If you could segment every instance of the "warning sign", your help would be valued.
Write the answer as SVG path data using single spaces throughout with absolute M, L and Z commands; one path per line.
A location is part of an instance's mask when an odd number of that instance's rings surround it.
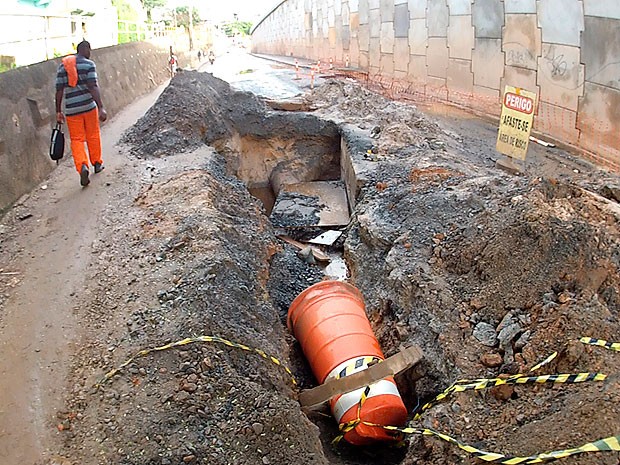
M 529 142 L 529 138 L 532 127 L 536 100 L 536 94 L 522 89 L 506 86 L 503 101 L 498 137 L 496 147 L 498 151 L 510 157 L 525 160 Z

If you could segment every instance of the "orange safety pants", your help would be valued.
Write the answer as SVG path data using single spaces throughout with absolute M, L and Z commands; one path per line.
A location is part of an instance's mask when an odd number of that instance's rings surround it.
M 92 165 L 98 162 L 103 163 L 101 156 L 102 151 L 101 146 L 99 121 L 98 116 L 98 109 L 96 108 L 87 112 L 75 115 L 66 115 L 66 121 L 71 141 L 71 149 L 76 169 L 79 173 L 84 164 L 88 167 L 88 157 Z M 84 141 L 88 147 L 89 157 L 86 156 Z

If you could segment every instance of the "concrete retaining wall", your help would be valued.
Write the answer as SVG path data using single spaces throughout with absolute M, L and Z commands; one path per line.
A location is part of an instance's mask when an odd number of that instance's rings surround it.
M 0 161 L 0 212 L 21 196 L 29 191 L 46 177 L 56 164 L 49 159 L 48 153 L 51 130 L 55 122 L 55 75 L 60 59 L 55 59 L 10 71 L 0 74 Z M 148 92 L 169 78 L 167 67 L 169 51 L 143 42 L 139 42 L 93 50 L 91 58 L 96 62 L 103 103 L 111 117 L 136 98 Z M 68 135 L 65 154 L 69 153 Z
M 584 149 L 586 154 L 601 164 L 620 169 L 620 1 L 614 0 L 316 0 L 285 0 L 259 23 L 253 33 L 253 51 L 266 54 L 290 55 L 325 61 L 332 57 L 339 66 L 347 63 L 368 73 L 370 81 L 391 82 L 392 89 L 411 90 L 420 98 L 447 100 L 489 114 L 498 115 L 503 86 L 510 85 L 534 91 L 540 96 L 535 129 L 555 139 Z

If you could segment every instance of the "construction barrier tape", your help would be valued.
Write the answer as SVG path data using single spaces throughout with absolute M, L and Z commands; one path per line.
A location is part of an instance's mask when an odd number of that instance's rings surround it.
M 459 380 L 434 398 L 433 400 L 422 406 L 421 410 L 413 418 L 415 421 L 420 420 L 424 412 L 453 393 L 464 392 L 470 390 L 482 390 L 504 385 L 529 384 L 542 384 L 546 383 L 563 384 L 573 384 L 592 381 L 604 381 L 608 376 L 601 373 L 578 373 L 576 374 L 559 374 L 535 376 L 527 376 L 520 374 L 511 376 L 504 378 L 499 378 L 468 380 Z M 353 421 L 341 424 L 346 429 L 340 431 L 345 433 L 353 429 L 359 423 L 358 419 Z M 368 393 L 365 391 L 362 399 L 364 402 Z M 339 442 L 340 436 L 336 438 L 335 443 Z M 361 401 L 358 411 L 361 409 Z M 369 386 L 365 389 L 369 391 Z
M 534 372 L 546 365 L 552 361 L 558 356 L 558 352 L 554 352 L 549 356 L 545 359 L 539 363 L 533 366 L 529 371 L 530 372 Z
M 421 410 L 414 416 L 414 420 L 419 420 L 424 412 L 453 393 L 471 390 L 482 390 L 504 385 L 547 383 L 562 384 L 562 383 L 571 384 L 593 381 L 604 381 L 608 376 L 601 373 L 578 373 L 576 374 L 559 374 L 535 376 L 527 376 L 520 374 L 515 375 L 504 378 L 496 378 L 458 381 L 438 395 L 431 401 L 422 406 Z
M 357 412 L 357 417 L 358 419 L 347 422 L 341 423 L 339 425 L 339 429 L 341 434 L 335 438 L 332 442 L 332 444 L 337 445 L 344 436 L 345 434 L 354 429 L 357 425 L 361 423 L 359 419 L 361 415 L 361 409 L 367 398 L 370 392 L 371 388 L 370 386 L 366 386 L 361 396 L 360 402 L 358 403 Z
M 340 379 L 356 372 L 363 367 L 367 368 L 373 364 L 382 362 L 383 360 L 375 356 L 367 356 L 363 357 L 359 357 L 341 369 L 336 375 L 336 379 Z
M 336 444 L 350 431 L 360 424 L 372 427 L 376 427 L 402 434 L 414 434 L 437 437 L 452 444 L 484 461 L 510 465 L 539 463 L 589 452 L 620 451 L 620 435 L 612 436 L 594 441 L 575 448 L 565 449 L 522 457 L 488 452 L 463 443 L 450 436 L 428 428 L 400 427 L 383 425 L 362 421 L 360 417 L 362 407 L 370 392 L 370 386 L 366 386 L 362 394 L 357 410 L 357 419 L 339 425 L 340 435 L 332 441 Z M 482 378 L 471 380 L 459 380 L 422 407 L 420 411 L 414 416 L 414 420 L 419 420 L 423 412 L 455 392 L 463 392 L 469 390 L 481 390 L 503 385 L 546 383 L 578 383 L 590 381 L 604 381 L 608 376 L 601 373 L 577 373 L 575 374 L 558 374 L 535 376 L 528 376 L 521 374 L 514 375 L 503 378 Z M 261 350 L 227 340 L 217 336 L 201 336 L 185 339 L 158 347 L 142 350 L 108 373 L 94 386 L 98 387 L 110 379 L 137 358 L 156 352 L 198 342 L 210 342 L 219 343 L 246 351 L 255 353 L 284 369 L 296 387 L 297 383 L 292 371 L 277 359 Z M 579 342 L 620 352 L 620 344 L 583 336 Z M 372 363 L 381 360 L 365 360 L 372 357 L 362 357 L 344 368 L 337 374 L 338 379 L 357 369 L 360 363 L 368 362 Z M 530 373 L 536 371 L 556 358 L 558 354 L 554 353 L 530 369 Z
M 577 383 L 589 381 L 604 381 L 607 376 L 601 373 L 581 373 L 577 374 L 547 375 L 536 377 L 529 377 L 522 374 L 513 375 L 509 377 L 489 379 L 483 378 L 471 380 L 466 379 L 457 381 L 429 402 L 423 405 L 420 411 L 414 416 L 414 420 L 419 420 L 424 412 L 446 398 L 451 394 L 455 392 L 462 392 L 468 390 L 479 390 L 491 388 L 504 384 L 514 384 L 553 383 Z M 620 343 L 612 343 L 604 340 L 587 337 L 583 337 L 578 340 L 585 344 L 598 346 L 616 351 L 620 351 Z M 558 356 L 558 352 L 554 352 L 549 356 L 539 363 L 533 366 L 529 371 L 530 373 L 536 371 L 551 362 Z
M 433 436 L 455 445 L 461 449 L 487 462 L 494 462 L 508 465 L 541 463 L 547 461 L 564 458 L 583 453 L 593 452 L 620 451 L 620 435 L 612 436 L 594 441 L 575 448 L 566 449 L 532 455 L 526 457 L 512 456 L 485 451 L 463 443 L 452 437 L 428 428 L 398 427 L 381 425 L 367 422 L 358 421 L 354 426 L 348 425 L 349 431 L 359 424 L 375 427 L 380 427 L 386 430 L 397 432 L 404 434 L 415 434 L 429 436 Z
M 140 351 L 116 368 L 108 372 L 95 386 L 97 388 L 108 380 L 136 359 L 154 352 L 161 351 L 193 343 L 200 342 L 210 343 L 209 342 L 219 343 L 246 351 L 256 353 L 265 359 L 283 368 L 289 376 L 294 386 L 296 386 L 297 382 L 293 374 L 289 368 L 283 364 L 276 358 L 259 349 L 254 348 L 238 343 L 227 340 L 217 336 L 200 336 L 185 339 L 158 347 L 146 349 Z
M 598 346 L 606 348 L 613 351 L 620 352 L 620 343 L 614 343 L 599 339 L 592 338 L 588 337 L 582 337 L 579 341 L 585 344 Z
M 560 450 L 527 456 L 512 456 L 485 451 L 466 444 L 450 436 L 428 428 L 402 427 L 381 425 L 360 420 L 361 408 L 367 397 L 370 388 L 367 387 L 359 402 L 357 412 L 357 419 L 339 425 L 340 435 L 335 438 L 333 443 L 337 444 L 346 434 L 360 424 L 372 427 L 376 427 L 403 434 L 413 434 L 436 437 L 452 444 L 484 461 L 510 465 L 539 463 L 568 457 L 579 454 L 591 452 L 620 451 L 620 435 L 612 436 L 587 443 L 579 447 Z M 428 403 L 424 405 L 419 413 L 415 415 L 414 420 L 418 420 L 423 412 L 439 401 L 447 397 L 454 392 L 485 389 L 506 384 L 565 383 L 578 383 L 590 381 L 604 381 L 608 376 L 601 373 L 579 373 L 575 374 L 557 374 L 537 376 L 527 376 L 520 374 L 502 378 L 466 380 L 459 380 Z M 620 343 L 612 343 L 597 339 L 584 337 L 580 339 L 582 343 L 599 346 L 616 351 L 620 351 Z M 530 373 L 536 371 L 556 358 L 559 353 L 555 352 L 547 358 L 530 369 Z

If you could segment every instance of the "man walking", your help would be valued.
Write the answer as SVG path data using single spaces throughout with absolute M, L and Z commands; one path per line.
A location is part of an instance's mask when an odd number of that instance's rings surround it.
M 175 54 L 171 53 L 173 52 L 171 50 L 170 55 L 169 63 L 170 69 L 171 77 L 173 77 L 177 74 L 178 64 L 178 60 Z
M 91 48 L 89 42 L 84 40 L 77 45 L 77 54 L 63 58 L 62 63 L 58 68 L 56 79 L 56 119 L 59 124 L 66 120 L 70 136 L 72 153 L 76 169 L 80 176 L 80 184 L 85 187 L 90 183 L 89 176 L 89 158 L 96 174 L 101 172 L 103 168 L 99 121 L 105 121 L 108 117 L 101 100 L 97 79 L 95 63 L 90 60 Z M 62 110 L 63 97 L 65 97 L 65 114 Z M 88 159 L 85 151 L 84 142 L 88 145 Z

